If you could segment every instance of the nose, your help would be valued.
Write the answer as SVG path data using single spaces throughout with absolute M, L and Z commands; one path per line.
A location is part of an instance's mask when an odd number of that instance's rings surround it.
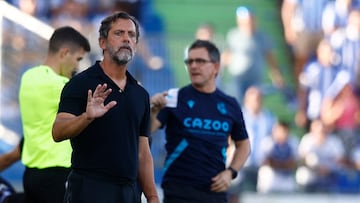
M 129 43 L 131 38 L 130 34 L 125 32 L 123 35 L 123 40 L 124 42 L 128 42 Z

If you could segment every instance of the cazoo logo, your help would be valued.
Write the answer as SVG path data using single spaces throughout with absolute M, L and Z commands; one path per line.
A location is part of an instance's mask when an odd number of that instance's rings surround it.
M 186 117 L 183 121 L 184 126 L 188 128 L 198 129 L 214 131 L 219 131 L 228 132 L 230 127 L 228 122 L 224 121 L 208 119 L 196 118 Z

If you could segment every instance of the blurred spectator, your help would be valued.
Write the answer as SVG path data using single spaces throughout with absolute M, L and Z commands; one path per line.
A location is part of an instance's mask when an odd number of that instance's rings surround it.
M 144 2 L 143 0 L 118 0 L 114 1 L 114 7 L 117 9 L 115 10 L 124 11 L 130 14 L 140 21 L 142 21 L 141 9 Z
M 351 10 L 359 6 L 359 3 L 355 0 L 333 0 L 335 1 L 330 1 L 327 3 L 323 13 L 322 21 L 322 25 L 324 33 L 325 36 L 329 36 L 332 33 L 337 29 L 345 27 L 347 24 L 349 14 Z
M 22 11 L 32 16 L 33 16 L 42 21 L 48 23 L 51 16 L 50 17 L 51 12 L 50 11 L 51 5 L 49 0 L 14 0 L 12 3 L 13 5 L 17 7 Z
M 358 99 L 356 96 L 352 87 L 350 84 L 346 84 L 340 92 L 335 98 L 331 99 L 325 99 L 322 105 L 321 116 L 322 119 L 327 126 L 333 128 L 336 134 L 342 141 L 345 147 L 346 156 L 346 160 L 349 161 L 351 160 L 351 154 L 358 141 L 360 141 L 359 136 L 359 122 L 360 124 L 359 115 L 360 111 Z
M 358 142 L 356 146 L 352 152 L 351 156 L 352 160 L 352 161 L 354 165 L 353 165 L 356 170 L 360 172 L 360 142 Z
M 301 138 L 298 151 L 302 166 L 298 167 L 296 174 L 296 178 L 297 182 L 305 192 L 335 192 L 337 188 L 337 180 L 339 173 L 342 169 L 342 164 L 345 154 L 345 150 L 340 139 L 329 132 L 328 131 L 320 120 L 314 120 L 311 124 L 310 131 Z
M 16 192 L 14 187 L 6 180 L 1 177 L 0 178 L 0 202 L 3 203 L 21 203 L 25 200 L 22 198 L 20 202 L 9 201 L 9 198 L 12 196 L 19 195 Z
M 277 120 L 275 115 L 263 106 L 263 101 L 262 94 L 259 88 L 252 86 L 246 90 L 244 97 L 244 104 L 242 108 L 243 116 L 249 137 L 250 140 L 251 152 L 243 168 L 239 173 L 239 177 L 233 181 L 233 185 L 230 190 L 230 199 L 234 199 L 238 200 L 239 196 L 242 191 L 251 191 L 255 192 L 257 187 L 257 182 L 258 170 L 262 159 L 261 155 L 260 144 L 261 140 L 265 137 L 270 136 L 273 126 Z
M 282 21 L 284 29 L 284 33 L 286 42 L 291 46 L 293 52 L 294 66 L 294 78 L 296 82 L 296 85 L 298 85 L 299 76 L 303 69 L 305 65 L 313 55 L 315 55 L 317 45 L 323 36 L 322 25 L 322 17 L 325 7 L 329 0 L 283 0 L 281 11 Z
M 12 29 L 4 33 L 4 43 L 11 43 L 13 49 L 19 52 L 22 52 L 22 54 L 17 54 L 17 57 L 21 57 L 22 62 L 30 61 L 37 57 L 38 57 L 38 53 L 34 53 L 42 42 L 40 43 L 40 39 L 34 36 L 24 28 L 21 26 L 9 24 L 5 25 L 6 29 Z M 41 0 L 16 0 L 14 3 L 23 13 L 41 20 L 46 23 L 48 22 L 47 13 L 47 4 Z
M 203 23 L 205 24 L 200 25 L 197 29 L 195 33 L 195 37 L 196 39 L 212 41 L 214 38 L 214 28 L 212 24 L 208 23 Z
M 331 44 L 340 57 L 340 67 L 345 70 L 349 72 L 350 76 L 351 83 L 354 88 L 359 88 L 359 81 L 358 77 L 360 73 L 359 70 L 360 62 L 359 58 L 360 54 L 360 8 L 351 10 L 350 15 L 349 13 L 347 25 L 343 29 L 339 29 L 331 35 L 330 40 L 331 40 Z
M 259 147 L 261 140 L 265 137 L 270 136 L 273 126 L 277 119 L 275 115 L 263 105 L 263 96 L 261 91 L 258 87 L 252 86 L 246 90 L 244 97 L 244 103 L 242 108 L 244 117 L 245 124 L 247 128 L 250 140 L 252 152 L 245 164 L 245 168 L 249 167 L 249 168 L 253 168 L 257 169 L 262 159 Z M 244 178 L 248 177 L 247 174 Z M 243 171 L 247 171 L 244 168 Z M 250 169 L 251 172 L 254 169 Z
M 258 174 L 257 192 L 264 193 L 279 192 L 281 193 L 286 192 L 295 192 L 297 189 L 297 185 L 295 179 L 295 170 L 297 166 L 297 153 L 298 141 L 296 137 L 290 133 L 290 128 L 289 124 L 285 122 L 279 121 L 273 127 L 271 136 L 264 137 L 261 141 L 260 148 L 261 153 L 263 153 L 264 160 L 261 162 Z
M 276 87 L 284 87 L 284 82 L 270 42 L 269 36 L 259 30 L 256 25 L 256 17 L 252 11 L 245 7 L 241 6 L 236 9 L 236 16 L 237 26 L 229 31 L 226 38 L 228 47 L 223 54 L 224 66 L 227 66 L 229 72 L 235 80 L 236 90 L 235 96 L 237 97 L 239 101 L 242 101 L 243 95 L 247 88 L 253 85 L 258 86 L 264 85 L 265 77 L 267 72 L 266 67 L 269 66 L 270 70 L 270 78 Z
M 214 39 L 215 31 L 213 25 L 209 23 L 202 23 L 204 24 L 199 25 L 195 31 L 194 35 L 194 39 L 205 40 L 213 42 L 216 46 L 217 44 Z M 186 59 L 188 58 L 187 53 L 188 55 L 188 49 L 189 47 L 187 46 L 184 51 L 184 59 Z M 219 49 L 221 52 L 220 46 Z
M 11 150 L 3 154 L 1 154 L 0 159 L 0 172 L 5 170 L 15 163 L 19 161 L 21 157 L 21 153 L 23 145 L 23 137 L 18 144 Z
M 102 18 L 107 15 L 113 12 L 118 11 L 124 11 L 130 14 L 135 17 L 142 25 L 143 12 L 143 8 L 145 4 L 145 0 L 91 0 L 84 0 L 87 2 L 89 11 L 88 13 L 89 18 L 94 24 L 99 23 L 100 23 Z
M 337 182 L 338 184 L 338 192 L 344 193 L 348 193 L 359 194 L 360 190 L 360 142 L 357 142 L 352 149 L 352 150 L 350 154 L 350 159 L 348 165 L 348 167 L 343 169 L 340 173 L 340 175 Z
M 25 201 L 24 198 L 24 193 L 19 191 L 16 191 L 13 185 L 0 176 L 0 202 L 3 203 L 22 203 Z M 17 162 L 20 161 L 23 144 L 23 137 L 18 144 L 11 150 L 5 153 L 0 155 L 0 170 L 1 172 L 7 169 Z
M 346 73 L 339 74 L 340 70 L 338 66 L 334 63 L 335 54 L 330 44 L 327 40 L 323 39 L 319 44 L 317 50 L 317 58 L 307 64 L 302 72 L 299 77 L 300 85 L 298 93 L 298 110 L 296 114 L 295 120 L 296 124 L 300 127 L 305 127 L 308 131 L 309 123 L 313 120 L 320 118 L 320 111 L 324 98 L 328 97 L 333 98 L 341 89 L 346 82 Z
M 89 4 L 87 0 L 50 0 L 51 4 L 51 24 L 56 28 L 64 26 L 69 26 L 73 27 L 78 30 L 83 34 L 87 34 L 94 28 L 90 21 L 89 16 L 89 8 L 90 10 Z
M 226 43 L 224 38 L 216 32 L 216 28 L 213 24 L 209 22 L 205 22 L 205 23 L 200 24 L 197 28 L 195 32 L 195 39 L 206 40 L 212 41 L 218 48 L 219 46 L 220 51 L 224 50 L 225 48 L 225 43 Z

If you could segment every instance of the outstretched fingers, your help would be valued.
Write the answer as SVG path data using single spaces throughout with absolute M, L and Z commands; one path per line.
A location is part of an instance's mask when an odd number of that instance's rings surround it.
M 93 94 L 91 96 L 91 90 L 89 90 L 88 97 L 88 102 L 89 100 L 90 99 L 94 99 L 99 100 L 99 99 L 103 101 L 104 100 L 109 96 L 112 91 L 112 89 L 111 88 L 107 88 L 107 84 L 105 82 L 104 84 L 100 85 L 102 84 L 97 85 L 96 89 L 95 89 Z
M 91 102 L 92 98 L 92 91 L 90 88 L 88 91 L 87 101 L 88 103 Z
M 105 98 L 111 93 L 112 89 L 111 88 L 107 89 L 107 84 L 105 83 L 101 85 L 101 83 L 100 85 L 99 83 L 94 91 L 93 98 L 98 98 L 98 97 L 106 99 Z
M 86 110 L 87 116 L 90 118 L 96 118 L 102 116 L 110 109 L 116 105 L 116 101 L 111 101 L 105 105 L 105 103 L 104 103 L 106 99 L 112 91 L 112 89 L 111 88 L 107 88 L 107 84 L 106 83 L 102 84 L 98 84 L 94 91 L 90 90 L 88 90 L 88 98 Z
M 108 96 L 112 91 L 112 89 L 110 88 L 108 89 L 107 89 L 102 92 L 102 96 L 104 99 L 108 97 Z M 105 83 L 105 85 L 106 85 L 106 84 Z
M 107 111 L 116 105 L 118 103 L 116 101 L 112 101 L 110 102 L 103 107 L 107 110 Z

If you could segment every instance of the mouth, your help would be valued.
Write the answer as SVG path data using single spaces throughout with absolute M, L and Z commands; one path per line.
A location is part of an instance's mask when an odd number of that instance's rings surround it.
M 201 74 L 199 73 L 193 72 L 189 73 L 193 76 L 197 76 Z
M 125 49 L 131 51 L 132 51 L 130 47 L 131 46 L 122 46 L 118 49 L 121 50 Z

